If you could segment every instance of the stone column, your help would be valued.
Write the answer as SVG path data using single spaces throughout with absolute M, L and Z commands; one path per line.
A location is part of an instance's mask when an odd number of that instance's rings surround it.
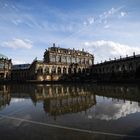
M 63 67 L 61 67 L 61 74 L 63 74 Z
M 49 74 L 53 73 L 52 72 L 52 67 L 49 67 Z
M 66 67 L 66 74 L 68 74 L 68 67 Z
M 58 67 L 56 67 L 56 74 L 58 74 Z

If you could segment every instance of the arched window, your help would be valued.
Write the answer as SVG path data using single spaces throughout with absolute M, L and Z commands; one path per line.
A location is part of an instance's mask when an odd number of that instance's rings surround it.
M 78 73 L 77 72 L 76 68 L 74 68 L 74 74 Z
M 78 68 L 78 73 L 81 74 L 81 70 L 82 69 Z
M 49 74 L 49 67 L 46 67 L 44 71 L 45 71 L 45 74 Z
M 133 70 L 133 66 L 131 62 L 129 65 L 129 71 L 132 71 Z
M 58 67 L 58 74 L 61 74 L 61 69 L 62 68 Z
M 125 65 L 123 63 L 122 67 L 122 71 L 125 71 Z
M 84 75 L 85 71 L 85 68 L 83 68 L 82 72 Z
M 66 68 L 64 66 L 63 70 L 63 74 L 66 74 Z
M 56 72 L 56 67 L 52 67 L 51 72 L 53 74 L 57 73 Z
M 119 65 L 116 65 L 116 70 L 118 73 L 119 69 Z

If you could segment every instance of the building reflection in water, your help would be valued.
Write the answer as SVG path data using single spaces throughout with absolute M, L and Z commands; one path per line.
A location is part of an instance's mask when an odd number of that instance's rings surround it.
M 71 113 L 75 113 L 85 111 L 85 112 L 92 107 L 94 108 L 94 107 L 98 108 L 98 105 L 96 105 L 96 102 L 98 102 L 97 97 L 103 97 L 112 98 L 112 103 L 115 99 L 115 101 L 119 102 L 120 100 L 124 102 L 124 103 L 130 101 L 130 104 L 134 101 L 138 103 L 138 104 L 137 108 L 140 104 L 140 100 L 139 87 L 135 86 L 120 86 L 94 85 L 90 85 L 86 84 L 80 85 L 41 85 L 38 84 L 34 85 L 8 85 L 10 86 L 2 85 L 0 87 L 0 108 L 4 108 L 7 105 L 9 105 L 11 98 L 15 98 L 19 99 L 20 98 L 31 98 L 31 99 L 35 105 L 40 102 L 44 104 L 43 105 L 44 111 L 55 118 L 60 115 Z M 102 103 L 102 107 L 104 106 Z
M 99 96 L 106 97 L 110 98 L 111 96 L 112 100 L 116 100 L 116 98 L 119 102 L 119 100 L 123 100 L 125 102 L 126 100 L 131 102 L 130 103 L 131 105 L 132 101 L 134 101 L 138 102 L 139 107 L 140 105 L 140 93 L 139 95 L 140 91 L 139 86 L 134 86 L 126 85 L 120 86 L 122 85 L 115 86 L 117 85 L 112 86 L 106 85 L 102 85 L 98 86 L 96 84 L 92 90 L 94 93 L 95 94 Z
M 85 111 L 91 107 L 96 104 L 96 99 L 94 94 L 91 94 L 91 92 L 84 88 L 77 86 L 66 86 L 58 85 L 54 85 L 52 86 L 38 86 L 34 93 L 33 95 L 32 93 L 32 100 L 35 102 L 43 101 L 43 103 L 44 111 L 48 113 L 55 118 L 56 116 L 68 113 L 75 113 L 83 111 Z
M 11 97 L 10 94 L 10 87 L 5 85 L 0 85 L 0 109 L 2 109 L 6 107 L 6 106 L 10 104 Z

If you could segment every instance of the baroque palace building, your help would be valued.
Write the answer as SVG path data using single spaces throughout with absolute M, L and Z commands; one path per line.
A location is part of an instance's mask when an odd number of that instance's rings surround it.
M 11 78 L 11 68 L 12 64 L 11 59 L 7 59 L 9 58 L 4 55 L 0 54 L 0 80 L 6 80 Z
M 100 64 L 94 64 L 94 56 L 88 52 L 72 49 L 61 48 L 53 44 L 53 46 L 45 50 L 43 60 L 40 60 L 34 59 L 32 63 L 30 64 L 26 64 L 12 65 L 11 59 L 1 54 L 0 55 L 0 82 L 3 81 L 9 80 L 14 81 L 57 81 L 61 80 L 66 81 L 95 81 L 93 82 L 100 81 L 133 81 L 139 81 L 140 79 L 140 55 L 135 55 L 135 53 L 134 52 L 132 56 L 127 56 L 123 58 L 121 57 L 118 59 L 111 60 L 99 63 Z
M 94 62 L 94 56 L 91 54 L 82 50 L 83 51 L 72 49 L 68 49 L 57 47 L 53 43 L 53 47 L 48 48 L 44 53 L 44 58 L 43 60 L 39 60 L 35 59 L 31 64 L 15 65 L 13 65 L 12 70 L 12 76 L 11 74 L 12 80 L 28 80 L 47 81 L 55 81 L 63 79 L 68 75 L 80 74 L 89 73 L 90 71 L 90 69 Z

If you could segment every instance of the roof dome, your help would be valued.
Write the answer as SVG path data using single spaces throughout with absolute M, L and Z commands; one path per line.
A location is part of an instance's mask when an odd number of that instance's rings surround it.
M 0 54 L 0 59 L 5 58 L 3 59 L 8 59 L 8 57 L 2 54 Z

